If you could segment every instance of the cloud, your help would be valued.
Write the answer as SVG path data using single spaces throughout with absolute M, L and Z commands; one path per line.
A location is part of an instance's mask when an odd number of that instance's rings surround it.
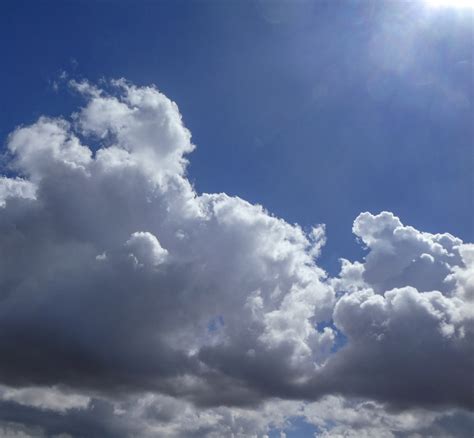
M 11 359 L 0 367 L 0 376 L 6 383 L 65 385 L 108 391 L 139 390 L 150 387 L 173 394 L 178 392 L 204 403 L 245 403 L 262 398 L 261 393 L 283 391 L 282 387 L 310 372 L 331 340 L 329 331 L 318 332 L 314 324 L 330 317 L 334 299 L 333 290 L 323 282 L 324 272 L 316 266 L 313 257 L 325 236 L 321 227 L 307 235 L 299 228 L 274 217 L 259 206 L 222 194 L 197 195 L 185 177 L 186 154 L 194 149 L 176 105 L 152 87 L 137 88 L 122 81 L 114 81 L 112 95 L 86 84 L 74 87 L 86 96 L 86 106 L 73 115 L 73 122 L 42 117 L 33 125 L 19 128 L 9 136 L 10 166 L 35 188 L 35 197 L 8 197 L 1 213 L 4 232 L 1 245 L 8 263 L 2 278 L 4 299 L 0 323 L 5 335 L 0 341 L 0 351 Z M 277 358 L 274 378 L 262 385 L 259 376 L 268 373 L 269 363 Z M 208 329 L 209 321 L 216 317 L 223 319 L 222 328 L 211 333 Z M 101 145 L 94 151 L 79 140 L 84 134 Z M 237 369 L 227 361 L 236 358 L 245 365 Z M 229 387 L 227 391 L 216 391 L 215 385 Z M 28 364 L 34 360 L 37 366 L 31 371 Z
M 242 407 L 227 407 L 199 408 L 181 399 L 155 394 L 145 394 L 121 401 L 91 399 L 87 406 L 72 407 L 63 412 L 53 408 L 40 408 L 23 403 L 1 402 L 0 429 L 7 436 L 14 436 L 21 431 L 27 436 L 63 436 L 116 437 L 137 436 L 146 437 L 163 436 L 172 437 L 254 437 L 283 436 L 291 436 L 296 420 L 313 430 L 316 436 L 327 438 L 352 437 L 393 437 L 410 438 L 426 436 L 450 438 L 471 436 L 472 426 L 472 414 L 454 409 L 436 410 L 415 409 L 400 411 L 390 410 L 383 404 L 374 401 L 332 396 L 326 396 L 317 402 L 305 403 L 296 401 L 268 400 L 257 409 Z
M 469 291 L 472 274 L 471 246 L 448 234 L 436 234 L 424 233 L 403 224 L 391 213 L 384 212 L 376 216 L 363 212 L 354 222 L 353 231 L 369 250 L 364 263 L 343 261 L 340 278 L 332 280 L 340 298 L 334 308 L 334 323 L 349 338 L 346 347 L 332 357 L 315 382 L 315 386 L 327 386 L 346 394 L 361 395 L 389 402 L 399 406 L 455 405 L 470 409 L 474 406 L 472 371 L 474 363 L 472 298 Z
M 140 266 L 147 266 L 145 265 L 157 266 L 165 262 L 168 255 L 168 251 L 162 247 L 156 237 L 152 234 L 148 232 L 134 232 L 125 244 L 126 248 L 131 251 L 128 255 Z
M 20 178 L 12 178 L 0 177 L 0 206 L 4 206 L 7 199 L 10 198 L 24 198 L 35 199 L 35 186 L 31 182 L 24 180 Z
M 434 235 L 429 233 L 421 232 L 409 226 L 404 226 L 397 217 L 387 211 L 375 216 L 368 213 L 363 213 L 354 221 L 353 232 L 370 250 L 365 262 L 364 271 L 364 277 L 368 284 L 379 291 L 389 290 L 395 287 L 410 285 L 417 288 L 421 292 L 436 290 L 446 292 L 450 290 L 451 285 L 443 282 L 453 267 L 462 264 L 459 250 L 462 241 L 448 233 Z
M 0 382 L 11 389 L 3 393 L 0 420 L 27 428 L 41 427 L 45 435 L 127 436 L 138 435 L 215 436 L 265 434 L 273 427 L 287 427 L 290 416 L 299 417 L 304 407 L 333 396 L 375 400 L 381 413 L 393 408 L 438 410 L 441 405 L 460 412 L 472 406 L 469 371 L 472 364 L 472 313 L 465 308 L 472 300 L 472 248 L 449 234 L 428 234 L 404 225 L 392 213 L 361 214 L 354 223 L 354 233 L 370 251 L 363 262 L 343 261 L 340 277 L 330 278 L 315 262 L 325 241 L 324 225 L 306 232 L 270 214 L 262 207 L 225 194 L 197 194 L 186 177 L 187 155 L 195 148 L 176 105 L 154 87 L 137 87 L 121 79 L 104 84 L 103 89 L 86 82 L 70 82 L 86 103 L 70 119 L 42 117 L 34 124 L 17 128 L 8 138 L 8 165 L 16 177 L 0 179 L 0 354 L 7 359 L 0 363 Z M 60 414 L 52 400 L 67 400 L 56 391 L 74 394 L 87 405 L 70 405 Z M 278 402 L 293 411 L 259 421 L 268 404 Z M 321 419 L 312 421 L 328 434 L 331 428 Z M 46 391 L 40 403 L 35 387 Z M 341 336 L 348 340 L 343 348 L 337 345 Z M 179 417 L 184 408 L 193 420 Z
M 48 388 L 34 387 L 25 387 L 20 389 L 2 386 L 0 388 L 0 397 L 2 401 L 12 401 L 21 405 L 56 411 L 63 412 L 76 408 L 85 408 L 89 404 L 90 398 L 81 394 L 70 393 L 55 387 Z

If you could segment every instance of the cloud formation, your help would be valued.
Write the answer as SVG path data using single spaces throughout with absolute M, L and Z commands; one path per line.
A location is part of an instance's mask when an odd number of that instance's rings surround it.
M 17 128 L 7 139 L 7 167 L 17 176 L 0 178 L 0 355 L 0 381 L 7 389 L 0 391 L 2 424 L 23 433 L 66 434 L 74 436 L 220 436 L 266 434 L 272 428 L 286 428 L 290 417 L 301 417 L 317 427 L 322 436 L 347 436 L 346 431 L 360 428 L 368 436 L 393 436 L 435 427 L 449 435 L 448 417 L 457 416 L 471 426 L 473 346 L 473 247 L 448 234 L 428 234 L 404 225 L 392 213 L 362 213 L 354 222 L 353 232 L 369 251 L 362 263 L 343 260 L 340 276 L 331 279 L 315 262 L 326 239 L 323 225 L 306 232 L 270 214 L 262 207 L 225 194 L 197 194 L 186 177 L 187 155 L 195 148 L 176 105 L 154 87 L 138 87 L 119 79 L 108 83 L 101 89 L 86 82 L 69 83 L 85 99 L 85 105 L 68 119 L 42 117 L 32 125 Z M 329 404 L 347 412 L 369 410 L 365 424 L 335 421 Z
M 336 326 L 349 338 L 348 347 L 333 357 L 322 372 L 326 386 L 340 387 L 341 392 L 374 397 L 399 405 L 456 405 L 473 409 L 473 386 L 472 371 L 474 363 L 472 292 L 473 263 L 471 257 L 472 245 L 463 243 L 452 235 L 423 233 L 404 225 L 393 214 L 385 212 L 375 216 L 363 212 L 354 223 L 354 232 L 370 250 L 363 264 L 344 261 L 340 278 L 333 281 L 335 288 L 344 292 L 335 306 L 333 315 Z

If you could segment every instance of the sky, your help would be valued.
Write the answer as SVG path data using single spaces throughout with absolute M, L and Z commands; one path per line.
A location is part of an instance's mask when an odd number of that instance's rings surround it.
M 474 432 L 473 396 L 474 338 L 473 154 L 474 138 L 474 9 L 470 2 L 450 0 L 307 0 L 5 1 L 0 6 L 1 101 L 0 256 L 0 353 L 0 425 L 1 436 L 335 437 L 471 437 Z

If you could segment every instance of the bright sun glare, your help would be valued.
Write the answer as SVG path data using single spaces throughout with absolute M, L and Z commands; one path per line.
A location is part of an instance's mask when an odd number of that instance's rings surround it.
M 474 8 L 474 0 L 425 0 L 427 4 L 437 7 L 453 7 L 466 8 L 471 7 L 469 8 Z

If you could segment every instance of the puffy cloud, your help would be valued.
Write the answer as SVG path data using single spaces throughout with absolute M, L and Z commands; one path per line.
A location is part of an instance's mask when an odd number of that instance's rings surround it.
M 116 392 L 152 389 L 190 397 L 198 403 L 253 403 L 266 394 L 278 393 L 310 373 L 329 348 L 332 341 L 329 329 L 319 333 L 315 323 L 330 318 L 335 294 L 323 280 L 325 273 L 315 265 L 314 258 L 325 238 L 322 226 L 308 234 L 267 213 L 262 207 L 222 194 L 197 195 L 185 177 L 186 154 L 194 149 L 176 105 L 152 87 L 137 88 L 122 81 L 115 81 L 109 94 L 86 83 L 74 87 L 86 96 L 86 106 L 73 115 L 73 122 L 42 117 L 32 126 L 21 127 L 9 136 L 8 145 L 12 168 L 35 188 L 35 196 L 10 198 L 0 212 L 1 248 L 5 265 L 1 276 L 3 300 L 0 318 L 0 352 L 11 359 L 0 366 L 0 376 L 5 383 L 62 385 Z M 80 141 L 79 136 L 100 140 L 100 148 L 94 151 Z M 217 330 L 209 330 L 210 321 L 218 317 L 222 322 Z M 274 373 L 262 382 L 260 377 L 268 373 L 270 362 Z M 35 360 L 34 371 L 28 365 Z
M 474 244 L 464 244 L 459 247 L 459 251 L 463 262 L 461 265 L 452 267 L 452 274 L 445 279 L 448 282 L 454 281 L 456 285 L 456 293 L 460 298 L 466 302 L 467 306 L 465 310 L 468 312 L 474 312 L 473 306 L 474 296 Z
M 35 199 L 35 185 L 29 181 L 18 178 L 12 178 L 0 177 L 0 206 L 4 206 L 7 199 L 10 198 L 24 198 Z
M 13 155 L 11 166 L 35 182 L 50 172 L 54 172 L 59 167 L 84 170 L 87 165 L 91 160 L 91 152 L 89 148 L 80 144 L 79 139 L 71 132 L 69 123 L 62 119 L 53 119 L 42 117 L 33 125 L 19 128 L 10 135 L 8 143 L 9 152 Z
M 162 247 L 156 237 L 152 234 L 148 232 L 134 232 L 125 244 L 126 248 L 131 251 L 129 254 L 138 265 L 146 265 L 157 266 L 165 262 L 168 255 L 168 251 Z
M 349 339 L 347 347 L 333 358 L 333 363 L 325 370 L 326 378 L 334 379 L 333 385 L 344 392 L 374 397 L 402 405 L 434 405 L 439 404 L 472 407 L 472 389 L 470 384 L 472 372 L 472 321 L 465 318 L 463 314 L 464 303 L 456 298 L 445 297 L 438 291 L 422 293 L 411 287 L 390 290 L 383 295 L 376 294 L 370 289 L 352 293 L 341 298 L 336 306 L 334 316 L 336 324 Z
M 346 394 L 367 396 L 386 401 L 398 406 L 412 406 L 455 405 L 470 409 L 474 406 L 472 371 L 474 364 L 474 323 L 472 305 L 468 298 L 472 274 L 471 246 L 448 234 L 436 234 L 424 233 L 403 224 L 392 213 L 384 212 L 375 216 L 364 212 L 354 221 L 354 232 L 370 250 L 363 263 L 343 261 L 340 278 L 331 281 L 340 296 L 334 310 L 334 323 L 348 338 L 347 346 L 331 358 L 314 386 L 327 386 Z
M 225 194 L 197 194 L 186 177 L 187 154 L 195 148 L 176 105 L 154 87 L 136 87 L 122 80 L 108 83 L 101 89 L 86 82 L 70 83 L 85 99 L 85 105 L 69 119 L 41 117 L 35 124 L 18 128 L 7 138 L 9 168 L 17 177 L 0 179 L 0 354 L 9 360 L 0 361 L 1 398 L 3 427 L 31 434 L 39 426 L 45 435 L 100 436 L 264 436 L 274 427 L 287 428 L 290 417 L 304 417 L 328 436 L 346 433 L 350 426 L 310 415 L 310 405 L 324 411 L 330 393 L 373 400 L 382 416 L 395 406 L 413 412 L 422 407 L 460 409 L 472 406 L 469 371 L 472 361 L 472 314 L 465 305 L 472 302 L 472 248 L 449 234 L 428 234 L 404 225 L 392 213 L 362 214 L 354 222 L 354 232 L 370 251 L 363 262 L 343 261 L 340 277 L 332 279 L 314 262 L 325 242 L 324 225 L 307 232 L 270 214 L 262 207 Z M 401 427 L 383 422 L 359 427 L 369 433 L 400 431 Z M 359 401 L 356 409 L 369 409 Z M 341 338 L 348 340 L 341 349 Z
M 398 218 L 388 211 L 375 216 L 369 213 L 361 213 L 354 223 L 353 232 L 370 250 L 364 265 L 364 278 L 376 291 L 383 291 L 398 287 L 410 285 L 423 292 L 433 290 L 448 291 L 451 285 L 443 283 L 446 277 L 450 272 L 453 266 L 459 266 L 461 262 L 459 248 L 462 241 L 448 233 L 434 235 L 429 233 L 421 232 L 409 226 L 404 226 Z

